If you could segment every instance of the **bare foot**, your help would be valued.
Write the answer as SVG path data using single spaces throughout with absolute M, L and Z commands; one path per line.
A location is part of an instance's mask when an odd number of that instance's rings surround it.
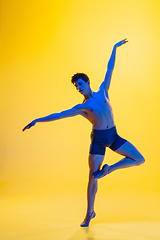
M 92 213 L 88 213 L 85 218 L 83 222 L 82 222 L 80 226 L 83 227 L 88 227 L 91 219 L 95 217 L 96 215 L 94 211 Z
M 103 177 L 109 173 L 109 167 L 106 163 L 102 168 L 102 169 L 94 173 L 93 176 L 94 178 L 99 179 Z

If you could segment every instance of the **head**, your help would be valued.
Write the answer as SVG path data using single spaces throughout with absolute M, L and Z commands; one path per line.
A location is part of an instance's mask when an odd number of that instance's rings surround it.
M 87 75 L 83 73 L 77 73 L 73 75 L 71 79 L 71 81 L 75 86 L 78 91 L 82 94 L 84 95 L 89 93 L 88 92 L 90 91 L 90 81 Z

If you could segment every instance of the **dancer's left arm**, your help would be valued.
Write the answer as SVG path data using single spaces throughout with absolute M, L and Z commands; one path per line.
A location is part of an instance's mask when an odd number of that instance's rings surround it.
M 100 89 L 103 85 L 103 88 L 106 92 L 107 93 L 109 89 L 111 80 L 112 74 L 115 64 L 116 55 L 116 51 L 117 47 L 119 47 L 129 41 L 126 40 L 127 38 L 115 44 L 112 51 L 107 67 L 107 69 L 104 81 L 102 83 Z

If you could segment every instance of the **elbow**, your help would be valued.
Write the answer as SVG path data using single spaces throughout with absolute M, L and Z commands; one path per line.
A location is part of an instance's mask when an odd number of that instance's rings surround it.
M 138 166 L 145 163 L 145 159 L 142 155 L 136 162 L 137 167 Z
M 61 113 L 57 113 L 56 116 L 56 117 L 58 120 L 64 118 L 65 116 L 64 112 L 59 112 Z

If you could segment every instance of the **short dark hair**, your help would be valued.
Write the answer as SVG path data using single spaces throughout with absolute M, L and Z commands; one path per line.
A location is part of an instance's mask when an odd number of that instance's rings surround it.
M 73 83 L 74 84 L 77 80 L 81 78 L 82 79 L 86 82 L 90 82 L 89 78 L 86 74 L 82 73 L 77 73 L 73 75 L 71 79 L 71 83 Z

